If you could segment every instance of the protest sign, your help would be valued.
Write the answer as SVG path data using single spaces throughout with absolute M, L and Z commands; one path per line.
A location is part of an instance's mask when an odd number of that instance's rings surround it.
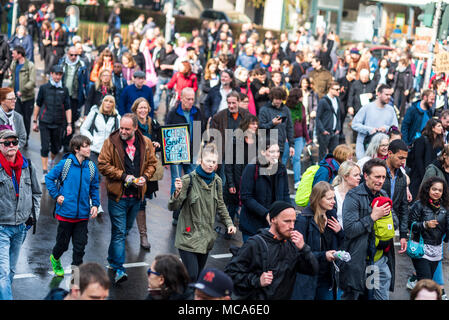
M 180 124 L 178 125 L 173 125 L 161 126 L 162 144 L 162 164 L 165 165 L 170 164 L 191 163 L 192 160 L 190 146 L 191 144 L 190 139 L 189 124 Z

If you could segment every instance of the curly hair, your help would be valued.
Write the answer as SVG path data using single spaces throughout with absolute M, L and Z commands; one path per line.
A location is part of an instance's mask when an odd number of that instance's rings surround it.
M 418 198 L 423 205 L 427 205 L 429 202 L 430 197 L 429 193 L 432 186 L 437 183 L 442 183 L 443 187 L 443 193 L 441 199 L 441 205 L 446 208 L 449 208 L 449 193 L 448 186 L 445 180 L 439 177 L 435 176 L 433 176 L 423 181 L 422 185 L 420 187 L 418 195 Z
M 164 282 L 161 288 L 161 294 L 163 298 L 168 299 L 171 294 L 175 293 L 182 294 L 187 287 L 190 281 L 188 273 L 183 263 L 179 259 L 178 257 L 172 254 L 163 254 L 155 257 L 155 263 L 154 270 L 160 274 L 164 277 Z

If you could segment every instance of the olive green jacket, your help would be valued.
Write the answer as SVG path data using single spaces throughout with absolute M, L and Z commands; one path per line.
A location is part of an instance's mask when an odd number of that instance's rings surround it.
M 28 101 L 35 98 L 35 82 L 36 76 L 34 63 L 26 59 L 24 63 L 24 66 L 20 69 L 19 74 L 19 90 L 23 96 L 20 97 L 21 101 Z M 11 82 L 10 87 L 14 89 L 15 79 L 16 75 L 15 68 L 16 70 L 17 61 L 14 60 L 11 65 L 11 74 L 12 78 Z
M 216 174 L 214 179 L 209 186 L 204 181 L 194 170 L 192 173 L 192 186 L 186 201 L 182 207 L 178 220 L 175 241 L 175 247 L 182 250 L 203 254 L 208 253 L 213 247 L 217 234 L 214 228 L 216 212 L 227 229 L 233 224 L 223 199 L 222 184 L 221 178 Z M 190 180 L 189 174 L 182 177 L 182 188 L 180 193 L 177 198 L 171 197 L 168 203 L 168 210 L 173 211 L 180 209 L 186 195 Z

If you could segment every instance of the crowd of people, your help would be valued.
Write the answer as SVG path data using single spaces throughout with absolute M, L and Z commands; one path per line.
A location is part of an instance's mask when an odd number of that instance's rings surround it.
M 54 216 L 58 223 L 56 239 L 49 261 L 56 276 L 65 276 L 60 258 L 73 242 L 72 264 L 90 276 L 68 292 L 58 288 L 50 293 L 47 299 L 107 298 L 110 280 L 94 265 L 83 262 L 89 221 L 104 213 L 101 203 L 106 204 L 111 222 L 111 237 L 107 259 L 117 284 L 126 280 L 126 239 L 136 220 L 142 249 L 150 250 L 146 222 L 146 200 L 154 198 L 164 173 L 159 154 L 162 149 L 161 125 L 188 124 L 191 142 L 200 141 L 201 149 L 196 161 L 170 165 L 171 187 L 168 208 L 172 212 L 176 235 L 174 244 L 180 256 L 158 255 L 148 271 L 149 299 L 235 299 L 388 300 L 395 287 L 395 253 L 409 255 L 416 272 L 407 280 L 413 299 L 420 299 L 419 289 L 446 300 L 442 268 L 443 246 L 449 227 L 449 111 L 446 74 L 433 73 L 428 89 L 425 85 L 423 61 L 413 56 L 413 40 L 394 47 L 378 58 L 363 42 L 342 49 L 337 35 L 320 26 L 314 31 L 302 27 L 294 34 L 258 33 L 251 23 L 244 24 L 236 35 L 225 21 L 204 21 L 201 28 L 193 28 L 188 39 L 174 32 L 167 40 L 151 17 L 140 16 L 128 26 L 128 43 L 124 43 L 121 31 L 120 7 L 115 7 L 108 20 L 109 42 L 95 48 L 90 40 L 76 35 L 79 26 L 74 10 L 68 10 L 66 20 L 56 19 L 49 4 L 38 9 L 31 3 L 15 30 L 0 38 L 0 81 L 9 84 L 0 88 L 0 166 L 2 200 L 0 237 L 6 245 L 0 251 L 0 277 L 0 299 L 12 299 L 12 283 L 20 248 L 28 230 L 37 224 L 43 184 L 55 202 Z M 216 215 L 225 227 L 224 239 L 231 240 L 239 229 L 243 240 L 242 248 L 232 248 L 233 257 L 223 270 L 204 269 L 217 236 Z M 42 179 L 39 183 L 36 167 L 25 157 L 31 130 L 41 133 Z M 37 82 L 34 52 L 35 45 L 43 62 L 44 83 Z M 107 199 L 100 199 L 100 182 L 106 185 Z M 338 258 L 340 250 L 351 254 L 349 262 Z M 395 231 L 399 234 L 400 246 L 395 248 Z M 389 43 L 386 38 L 372 42 Z M 367 280 L 375 276 L 374 286 Z M 92 278 L 98 285 L 91 289 Z M 305 157 L 312 159 L 306 167 Z M 318 158 L 310 151 L 316 148 Z

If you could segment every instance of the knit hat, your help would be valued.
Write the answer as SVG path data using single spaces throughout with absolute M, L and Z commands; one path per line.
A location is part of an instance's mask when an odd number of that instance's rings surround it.
M 284 201 L 275 201 L 270 207 L 269 211 L 270 219 L 272 219 L 282 212 L 282 211 L 286 209 L 291 208 L 295 209 L 295 208 L 291 203 Z
M 355 54 L 360 55 L 360 53 L 358 49 L 357 48 L 353 48 L 350 50 L 350 54 Z
M 378 202 L 377 207 L 384 205 L 386 203 L 390 203 L 388 204 L 392 207 L 393 206 L 393 202 L 392 201 L 389 197 L 385 197 L 381 196 L 382 197 L 378 197 L 374 198 L 374 199 L 371 204 L 371 207 L 374 207 L 376 203 L 377 202 Z

